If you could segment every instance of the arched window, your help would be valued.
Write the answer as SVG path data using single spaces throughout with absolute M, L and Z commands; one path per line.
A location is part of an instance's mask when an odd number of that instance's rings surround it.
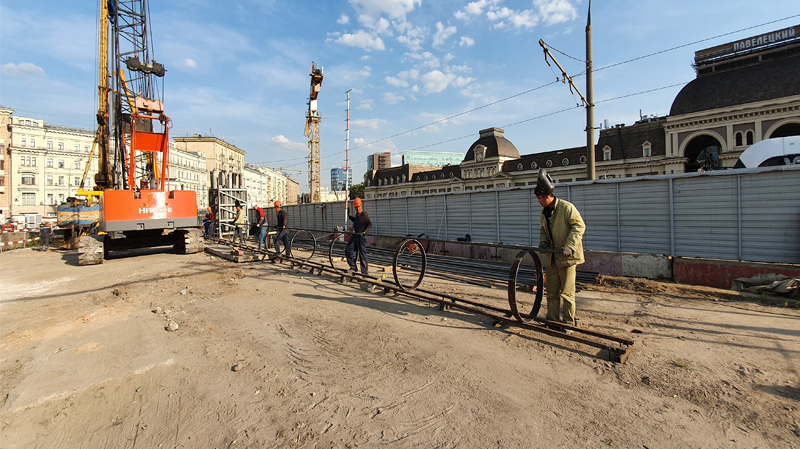
M 743 136 L 741 132 L 737 132 L 735 135 L 735 146 L 742 146 L 743 144 Z
M 580 158 L 580 162 L 581 164 L 585 164 L 587 160 L 586 156 L 581 156 Z
M 518 163 L 517 168 L 518 170 L 522 170 L 523 169 L 523 165 L 522 163 Z
M 547 160 L 546 163 L 546 167 L 550 168 L 551 166 L 552 168 L 552 162 L 551 160 Z
M 569 165 L 569 159 L 567 158 L 563 158 L 562 161 L 562 165 L 566 166 Z
M 753 131 L 747 131 L 746 136 L 746 144 L 748 145 L 752 145 L 754 142 L 754 135 Z
M 531 164 L 531 169 L 537 169 L 538 167 L 538 166 L 537 162 L 533 161 Z

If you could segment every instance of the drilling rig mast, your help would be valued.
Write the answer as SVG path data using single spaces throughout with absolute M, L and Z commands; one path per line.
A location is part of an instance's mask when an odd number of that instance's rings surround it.
M 309 108 L 307 113 L 305 131 L 304 135 L 308 137 L 309 190 L 310 201 L 314 203 L 321 201 L 320 194 L 320 119 L 317 109 L 317 97 L 320 91 L 323 78 L 323 67 L 316 68 L 314 62 L 312 62 L 310 73 L 310 96 L 308 104 Z

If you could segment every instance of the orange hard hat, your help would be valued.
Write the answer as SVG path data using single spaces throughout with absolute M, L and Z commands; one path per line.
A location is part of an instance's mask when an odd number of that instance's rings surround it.
M 275 201 L 274 204 L 275 207 L 281 207 L 281 202 L 279 201 Z
M 361 198 L 356 198 L 353 203 L 354 206 L 362 206 L 362 202 Z

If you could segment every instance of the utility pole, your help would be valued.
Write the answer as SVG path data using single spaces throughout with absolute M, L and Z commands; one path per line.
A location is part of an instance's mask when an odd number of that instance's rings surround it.
M 594 121 L 593 86 L 592 49 L 591 12 L 591 0 L 590 0 L 587 17 L 586 36 L 586 89 L 587 93 L 586 97 L 586 117 L 587 123 L 586 127 L 587 139 L 587 180 L 595 180 L 595 164 Z
M 347 224 L 348 217 L 349 191 L 349 172 L 350 168 L 349 163 L 349 137 L 350 105 L 350 95 L 351 89 L 346 90 L 346 153 L 345 176 L 345 193 L 344 204 L 345 214 L 344 219 L 345 227 Z
M 544 51 L 546 64 L 551 65 L 547 59 L 549 56 L 561 71 L 564 83 L 569 83 L 571 91 L 573 88 L 581 99 L 586 108 L 586 121 L 587 149 L 586 160 L 587 158 L 587 180 L 595 180 L 594 123 L 592 56 L 591 17 L 590 18 L 591 0 L 589 1 L 589 12 L 587 17 L 586 36 L 586 88 L 587 94 L 585 98 L 571 78 L 552 54 L 544 41 L 540 39 L 539 42 Z

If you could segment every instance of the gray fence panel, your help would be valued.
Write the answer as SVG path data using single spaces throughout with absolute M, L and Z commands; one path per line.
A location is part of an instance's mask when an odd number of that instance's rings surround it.
M 800 263 L 800 172 L 796 171 L 760 173 L 741 176 L 742 242 L 742 259 L 753 261 L 787 263 Z
M 382 228 L 385 228 L 385 226 L 382 227 L 378 216 L 378 206 L 382 200 L 363 200 L 362 203 L 363 210 L 368 214 L 373 227 L 371 231 L 372 234 L 383 234 Z M 352 227 L 353 223 L 349 219 L 345 229 L 347 231 Z M 349 215 L 355 213 L 354 207 L 351 207 L 349 211 Z
M 434 196 L 428 196 L 425 204 L 426 226 L 423 232 L 433 239 L 445 239 L 446 232 L 445 227 L 444 204 L 444 195 L 436 195 Z
M 472 240 L 483 242 L 489 242 L 496 243 L 498 240 L 498 233 L 497 208 L 496 195 L 494 191 L 471 193 L 472 213 Z
M 408 213 L 409 217 L 408 228 L 408 234 L 410 234 L 414 237 L 416 237 L 423 233 L 426 233 L 426 223 L 427 221 L 426 216 L 427 212 L 425 206 L 428 197 L 422 196 L 408 197 Z
M 570 187 L 570 195 L 571 201 L 578 209 L 587 227 L 584 237 L 584 248 L 589 249 L 607 251 L 618 251 L 619 245 L 618 237 L 617 202 L 616 196 L 617 194 L 616 183 L 600 183 L 602 184 L 576 185 Z M 555 195 L 566 200 L 567 194 L 565 186 L 556 189 Z
M 390 204 L 391 218 L 390 216 L 391 235 L 398 236 L 406 236 L 406 211 L 405 198 L 399 197 L 395 197 L 390 200 Z
M 506 191 L 499 191 L 499 200 L 500 220 L 499 224 L 500 234 L 500 242 L 506 244 L 530 245 L 530 223 L 532 219 L 532 215 L 535 215 L 538 231 L 539 219 L 539 215 L 541 211 L 541 206 L 537 203 L 538 208 L 534 209 L 529 203 L 530 195 L 530 189 L 520 190 L 514 190 Z
M 670 222 L 669 181 L 665 179 L 651 179 L 638 182 L 619 183 L 620 237 L 621 251 L 669 255 L 671 251 L 670 242 Z
M 448 236 L 452 239 L 463 237 L 471 233 L 470 226 L 470 206 L 469 195 L 447 195 L 447 214 Z
M 737 183 L 736 176 L 698 176 L 676 179 L 673 183 L 675 238 L 675 251 L 678 256 L 734 260 L 738 259 L 738 218 Z

